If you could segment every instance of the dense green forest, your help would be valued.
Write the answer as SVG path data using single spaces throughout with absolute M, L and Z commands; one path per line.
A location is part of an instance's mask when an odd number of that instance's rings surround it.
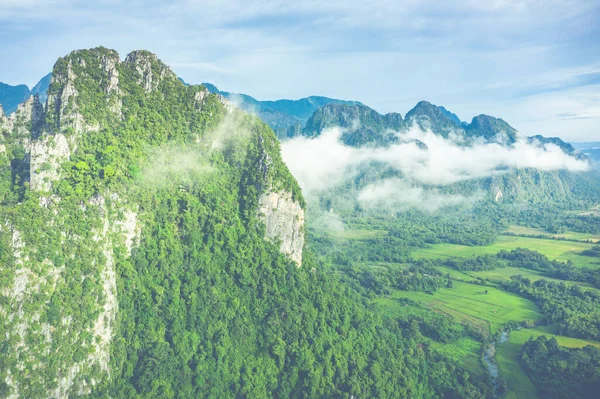
M 592 346 L 587 346 L 582 349 L 564 349 L 560 347 L 555 339 L 548 339 L 543 336 L 524 344 L 520 352 L 520 361 L 544 397 L 549 398 L 596 398 L 600 387 L 600 350 Z

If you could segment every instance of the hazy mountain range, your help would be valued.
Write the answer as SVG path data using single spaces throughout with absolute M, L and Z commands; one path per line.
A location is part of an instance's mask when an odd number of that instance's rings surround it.
M 510 144 L 515 143 L 518 131 L 502 119 L 483 114 L 474 117 L 470 123 L 465 122 L 443 106 L 438 106 L 423 100 L 406 113 L 404 120 L 400 113 L 381 114 L 359 102 L 337 99 L 321 96 L 312 96 L 295 100 L 284 99 L 271 101 L 262 101 L 246 94 L 222 91 L 210 83 L 201 83 L 209 92 L 221 95 L 240 109 L 258 116 L 273 129 L 278 137 L 283 140 L 298 136 L 315 136 L 328 127 L 337 126 L 347 130 L 342 139 L 345 143 L 358 146 L 370 143 L 387 143 L 396 140 L 390 132 L 406 129 L 414 124 L 424 129 L 429 129 L 444 137 L 454 134 L 475 138 L 479 137 L 487 141 L 498 141 Z M 0 82 L 0 102 L 5 114 L 10 114 L 31 95 L 38 95 L 41 103 L 45 104 L 52 74 L 48 73 L 30 90 L 25 84 L 13 86 Z M 552 142 L 568 153 L 574 153 L 576 149 L 597 161 L 600 143 L 579 143 L 575 148 L 558 138 L 549 139 L 538 135 L 531 137 L 546 143 Z M 179 78 L 186 86 L 191 85 Z
M 40 99 L 40 102 L 45 103 L 47 96 L 47 92 L 51 79 L 51 72 L 45 76 L 31 89 L 26 85 L 22 84 L 13 86 L 0 82 L 0 104 L 6 114 L 10 114 L 16 110 L 18 105 L 26 100 L 30 95 L 38 95 Z

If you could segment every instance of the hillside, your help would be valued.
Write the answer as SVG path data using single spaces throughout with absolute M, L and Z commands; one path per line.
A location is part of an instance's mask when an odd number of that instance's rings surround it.
M 131 52 L 123 62 L 115 51 L 99 48 L 75 51 L 55 62 L 46 107 L 32 96 L 9 118 L 0 118 L 0 219 L 0 333 L 7 338 L 0 347 L 0 397 L 129 397 L 160 398 L 219 397 L 485 397 L 490 389 L 485 376 L 469 375 L 457 363 L 422 345 L 418 323 L 409 330 L 374 311 L 367 300 L 322 267 L 305 244 L 304 197 L 281 157 L 278 141 L 270 128 L 256 118 L 234 109 L 222 96 L 210 93 L 202 86 L 186 86 L 155 55 L 145 51 Z

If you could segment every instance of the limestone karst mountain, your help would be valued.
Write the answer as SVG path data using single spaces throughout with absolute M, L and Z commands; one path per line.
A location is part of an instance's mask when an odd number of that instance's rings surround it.
M 200 86 L 187 86 L 151 52 L 135 50 L 122 60 L 113 49 L 77 50 L 55 62 L 46 103 L 31 95 L 11 116 L 0 115 L 0 334 L 5 338 L 0 345 L 0 396 L 61 398 L 74 396 L 127 398 L 254 397 L 395 397 L 422 396 L 483 397 L 489 389 L 483 379 L 467 375 L 455 362 L 423 348 L 413 339 L 403 339 L 400 326 L 381 317 L 364 298 L 324 271 L 305 243 L 304 218 L 305 201 L 297 183 L 283 163 L 275 133 L 259 119 L 233 108 L 223 97 Z M 437 365 L 436 378 L 425 372 L 427 361 Z

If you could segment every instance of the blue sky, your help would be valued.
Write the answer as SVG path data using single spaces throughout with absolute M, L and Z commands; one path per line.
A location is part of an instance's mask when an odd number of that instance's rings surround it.
M 187 81 L 192 83 L 211 82 L 223 90 L 246 93 L 260 99 L 298 98 L 310 95 L 320 95 L 361 101 L 381 112 L 395 111 L 404 114 L 420 100 L 424 99 L 446 107 L 467 121 L 481 113 L 502 117 L 525 134 L 541 134 L 575 140 L 600 140 L 600 2 L 596 0 L 490 0 L 424 1 L 276 0 L 139 1 L 0 0 L 0 46 L 3 55 L 0 64 L 0 80 L 10 84 L 25 83 L 31 86 L 51 69 L 56 59 L 74 49 L 101 46 L 117 49 L 123 58 L 132 49 L 147 49 L 153 51 Z

